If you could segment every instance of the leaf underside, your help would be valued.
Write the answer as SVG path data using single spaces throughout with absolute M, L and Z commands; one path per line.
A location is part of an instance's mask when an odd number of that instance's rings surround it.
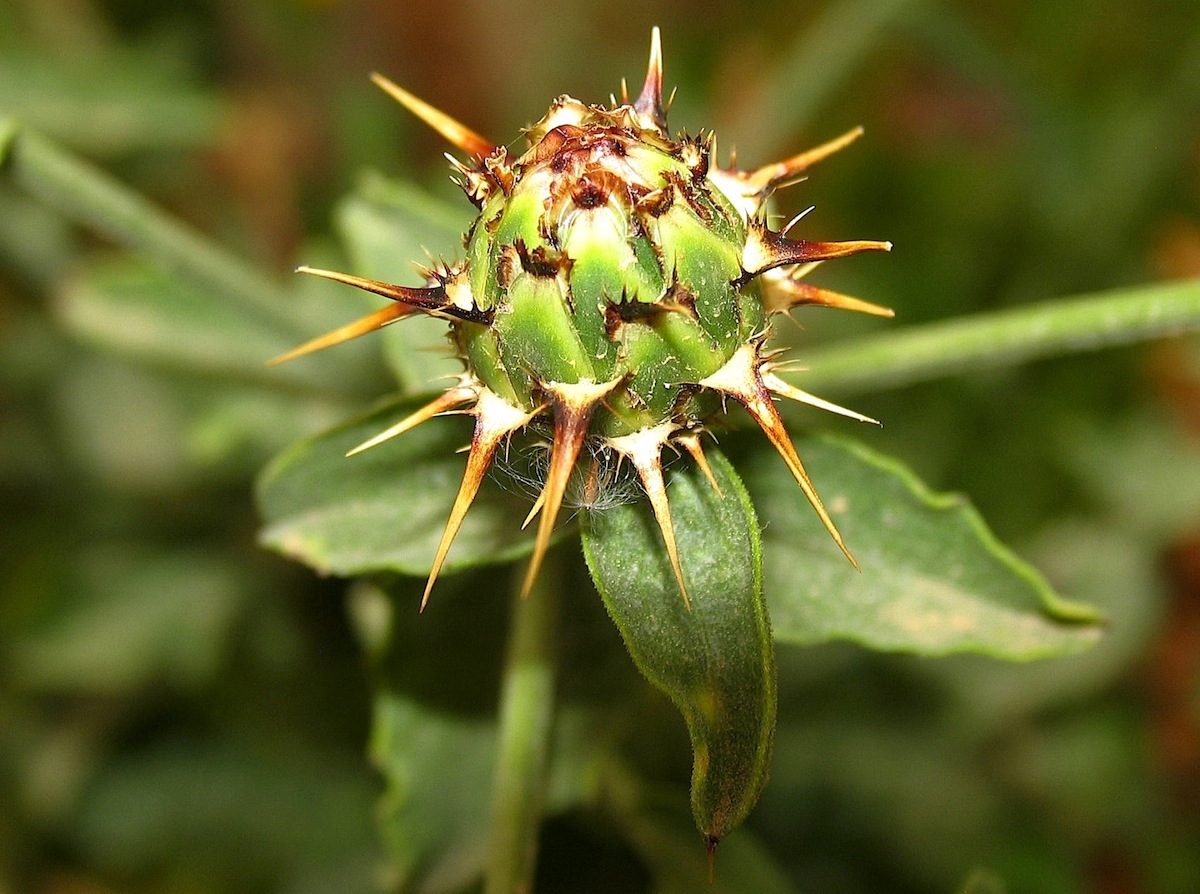
M 668 694 L 682 712 L 693 744 L 692 803 L 697 825 L 712 847 L 742 820 L 758 798 L 769 764 L 776 709 L 775 673 L 769 623 L 762 588 L 758 526 L 750 501 L 734 469 L 719 451 L 712 449 L 708 457 L 719 492 L 691 464 L 682 464 L 669 474 L 668 494 L 681 561 L 691 600 L 690 610 L 685 604 L 661 542 L 658 526 L 645 500 L 588 515 L 583 525 L 583 546 L 593 578 L 637 666 L 650 681 Z

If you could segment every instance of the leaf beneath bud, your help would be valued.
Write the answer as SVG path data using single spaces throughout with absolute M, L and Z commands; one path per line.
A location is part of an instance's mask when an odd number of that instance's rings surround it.
M 729 461 L 714 448 L 708 448 L 709 465 L 719 491 L 693 463 L 680 466 L 667 475 L 671 514 L 690 599 L 690 609 L 681 598 L 673 570 L 663 550 L 658 525 L 646 500 L 590 515 L 583 525 L 583 545 L 592 576 L 640 671 L 676 703 L 687 725 L 693 748 L 692 808 L 697 825 L 711 848 L 746 817 L 765 783 L 770 758 L 776 711 L 776 685 L 770 627 L 762 591 L 760 529 L 745 489 Z

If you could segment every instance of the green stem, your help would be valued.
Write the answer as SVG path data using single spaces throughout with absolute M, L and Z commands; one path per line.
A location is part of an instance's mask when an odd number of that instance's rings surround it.
M 190 227 L 182 224 L 109 175 L 6 116 L 0 118 L 0 168 L 12 182 L 68 218 L 144 255 L 218 296 L 236 301 L 243 310 L 302 341 L 310 334 L 293 319 L 290 309 L 291 293 Z
M 493 791 L 489 857 L 486 878 L 485 894 L 511 894 L 532 891 L 550 741 L 553 725 L 556 664 L 555 646 L 558 606 L 561 586 L 558 557 L 551 551 L 544 563 L 534 587 L 526 599 L 514 591 L 508 645 L 501 692 L 497 765 Z
M 985 366 L 1010 365 L 1044 357 L 1098 349 L 1200 330 L 1200 280 L 1188 280 L 1115 290 L 912 327 L 908 329 L 807 351 L 802 359 L 807 369 L 802 378 L 805 389 L 854 392 L 906 385 Z

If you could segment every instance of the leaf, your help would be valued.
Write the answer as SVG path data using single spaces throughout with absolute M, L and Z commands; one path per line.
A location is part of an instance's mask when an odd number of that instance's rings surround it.
M 15 140 L 20 130 L 20 125 L 17 119 L 6 114 L 0 117 L 0 165 L 3 165 L 7 157 L 8 151 Z
M 848 639 L 874 649 L 936 655 L 968 651 L 1016 661 L 1078 652 L 1096 642 L 1101 633 L 1098 613 L 1089 606 L 1060 599 L 1036 571 L 998 542 L 975 510 L 961 496 L 933 494 L 903 466 L 847 441 L 805 437 L 796 444 L 825 503 L 863 570 L 857 574 L 833 544 L 782 464 L 763 450 L 751 456 L 742 471 L 764 521 L 764 577 L 778 641 L 806 645 L 834 639 Z
M 1150 549 L 1140 537 L 1124 528 L 1124 519 L 1105 525 L 1092 520 L 1066 519 L 1049 526 L 1030 542 L 1028 549 L 1052 580 L 1067 593 L 1087 593 L 1105 615 L 1108 630 L 1100 643 L 1085 652 L 1046 664 L 997 666 L 966 655 L 922 664 L 919 671 L 942 690 L 938 697 L 954 708 L 956 726 L 971 730 L 980 740 L 1010 726 L 1016 718 L 1031 718 L 1051 713 L 1056 706 L 1076 704 L 1110 690 L 1146 653 L 1165 625 L 1168 599 L 1158 549 Z
M 98 768 L 77 805 L 71 807 L 67 842 L 97 872 L 125 877 L 136 875 L 205 877 L 205 884 L 191 890 L 242 890 L 260 888 L 250 880 L 276 879 L 270 890 L 374 891 L 363 877 L 378 855 L 370 824 L 373 781 L 351 754 L 316 748 L 287 737 L 282 726 L 277 739 L 260 743 L 255 735 L 206 735 L 195 730 L 155 736 L 135 748 L 123 748 Z M 327 888 L 305 888 L 316 879 L 337 879 Z M 180 890 L 172 885 L 150 883 L 157 890 Z
M 353 262 L 372 275 L 394 277 L 398 283 L 402 277 L 414 278 L 413 260 L 451 256 L 462 247 L 462 236 L 471 222 L 470 204 L 464 199 L 458 204 L 449 203 L 405 181 L 388 179 L 375 172 L 369 172 L 358 182 L 356 191 L 347 198 L 338 209 L 337 223 Z
M 958 894 L 1007 894 L 1008 889 L 1001 877 L 986 869 L 974 869 L 969 875 L 959 890 Z
M 66 356 L 53 360 L 60 378 L 53 402 L 60 417 L 59 432 L 63 444 L 78 465 L 92 479 L 125 494 L 157 495 L 175 489 L 198 486 L 211 489 L 218 481 L 233 481 L 240 493 L 266 461 L 299 438 L 339 421 L 348 413 L 348 404 L 310 395 L 222 382 L 200 382 L 184 376 L 172 376 L 128 364 L 121 359 L 76 349 Z
M 455 576 L 420 615 L 409 596 L 419 594 L 420 583 L 406 581 L 387 590 L 361 580 L 352 587 L 357 619 L 372 618 L 359 632 L 375 642 L 371 664 L 375 685 L 370 756 L 388 786 L 379 807 L 382 835 L 402 882 L 396 889 L 424 893 L 461 891 L 471 880 L 483 874 L 493 822 L 497 740 L 497 680 L 502 671 L 512 583 L 503 578 L 498 587 L 494 570 Z M 551 768 L 545 783 L 545 811 L 550 815 L 573 808 L 592 791 L 594 776 L 589 770 L 609 740 L 601 732 L 598 714 L 563 701 L 553 720 Z
M 75 255 L 78 250 L 73 231 L 62 218 L 31 198 L 22 194 L 6 184 L 0 183 L 0 218 L 6 222 L 0 230 L 0 258 L 7 269 L 6 275 L 16 280 L 43 288 L 54 282 L 57 272 L 76 262 Z M 6 142 L 11 143 L 18 130 L 15 121 L 0 118 L 0 167 L 4 164 Z M 5 124 L 11 125 L 10 131 L 5 131 Z
M 870 660 L 853 664 L 840 682 L 823 687 L 817 699 L 811 689 L 793 699 L 784 698 L 771 783 L 755 813 L 755 823 L 765 829 L 783 829 L 802 846 L 802 855 L 793 856 L 796 863 L 818 873 L 815 863 L 836 863 L 862 854 L 862 841 L 885 840 L 893 850 L 888 859 L 915 891 L 947 891 L 966 865 L 978 858 L 980 842 L 991 840 L 1006 814 L 1006 798 L 989 772 L 996 768 L 980 756 L 977 743 L 963 744 L 953 720 L 922 710 L 922 694 L 910 687 L 898 689 L 894 666 L 880 692 L 871 677 Z M 827 890 L 874 891 L 868 871 L 853 881 L 844 877 Z M 866 867 L 854 865 L 845 868 L 852 878 Z M 848 852 L 840 849 L 849 834 L 853 843 Z
M 645 500 L 589 515 L 583 526 L 584 550 L 594 581 L 639 670 L 675 702 L 687 724 L 694 755 L 692 806 L 697 825 L 712 845 L 739 824 L 753 806 L 765 781 L 771 750 L 776 708 L 775 674 L 769 623 L 762 595 L 760 542 L 753 508 L 737 474 L 723 455 L 713 449 L 709 459 L 720 490 L 719 494 L 695 467 L 680 467 L 670 475 L 669 497 L 677 542 L 692 605 L 686 606 L 672 572 L 657 525 Z
M 470 442 L 470 427 L 463 418 L 439 417 L 352 458 L 346 452 L 410 413 L 420 402 L 392 402 L 373 412 L 292 446 L 268 466 L 259 481 L 258 500 L 266 526 L 260 537 L 263 544 L 324 573 L 348 575 L 385 571 L 422 576 L 428 573 L 465 466 L 465 459 L 455 451 Z M 529 503 L 496 487 L 484 486 L 471 508 L 449 554 L 443 574 L 481 564 L 506 562 L 530 552 L 531 540 L 520 530 Z
M 1102 427 L 1081 421 L 1065 423 L 1054 441 L 1092 499 L 1110 507 L 1112 517 L 1128 530 L 1141 533 L 1155 542 L 1168 542 L 1176 533 L 1194 524 L 1200 504 L 1200 449 L 1193 434 L 1180 421 L 1142 410 Z
M 365 375 L 356 373 L 345 357 L 325 356 L 270 369 L 265 362 L 295 345 L 297 336 L 257 317 L 231 301 L 164 272 L 152 263 L 124 256 L 91 263 L 62 287 L 55 303 L 59 319 L 70 332 L 92 344 L 130 358 L 179 371 L 226 380 L 322 393 L 352 393 L 363 390 Z
M 458 890 L 480 874 L 487 854 L 488 811 L 494 760 L 495 722 L 430 711 L 405 696 L 385 690 L 376 695 L 370 749 L 372 760 L 388 784 L 379 811 L 383 837 L 394 869 L 399 875 L 400 889 L 426 892 Z
M 387 784 L 378 811 L 382 836 L 390 858 L 390 867 L 399 875 L 397 889 L 425 894 L 460 891 L 483 874 L 488 853 L 497 731 L 495 719 L 440 711 L 403 693 L 383 688 L 375 697 L 370 746 L 371 759 Z M 551 816 L 578 805 L 589 778 L 585 761 L 591 760 L 597 743 L 604 741 L 594 722 L 578 710 L 567 710 L 556 718 L 554 767 L 546 807 Z
M 208 685 L 226 657 L 235 625 L 254 582 L 247 570 L 221 554 L 197 549 L 171 550 L 107 543 L 74 553 L 65 561 L 57 561 L 58 586 L 47 589 L 38 624 L 31 629 L 9 630 L 6 638 L 11 678 L 21 687 L 36 691 L 58 691 L 118 696 L 136 687 L 166 684 L 184 689 Z
M 788 151 L 780 143 L 785 136 L 810 130 L 813 119 L 823 106 L 845 91 L 844 83 L 865 67 L 865 60 L 888 40 L 891 24 L 913 4 L 903 0 L 843 0 L 822 7 L 777 55 L 779 62 L 763 68 L 763 77 L 758 84 L 748 85 L 741 100 L 735 106 L 734 119 L 718 128 L 716 132 L 736 135 L 741 156 L 748 158 L 761 158 Z M 790 32 L 785 31 L 777 36 L 785 41 Z
M 462 247 L 462 235 L 470 224 L 469 204 L 451 205 L 404 182 L 388 180 L 377 174 L 369 174 L 359 183 L 358 190 L 340 205 L 336 219 L 355 273 L 366 277 L 403 285 L 424 285 L 415 263 L 430 263 L 430 258 L 451 257 Z M 445 319 L 419 316 L 386 328 L 380 335 L 387 360 L 405 389 L 418 391 L 440 377 L 459 373 L 462 364 L 447 349 L 448 328 Z

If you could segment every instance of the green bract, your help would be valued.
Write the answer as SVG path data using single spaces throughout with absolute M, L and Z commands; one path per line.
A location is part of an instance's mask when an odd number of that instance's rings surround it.
M 793 182 L 805 168 L 858 137 L 858 130 L 808 152 L 750 172 L 716 166 L 711 135 L 672 137 L 666 127 L 659 39 L 655 28 L 647 77 L 639 96 L 610 108 L 589 106 L 564 95 L 556 100 L 542 120 L 525 132 L 529 148 L 520 156 L 492 143 L 378 75 L 376 82 L 470 157 L 467 162 L 453 161 L 461 187 L 480 212 L 466 237 L 464 260 L 429 270 L 426 288 L 410 288 L 312 268 L 300 270 L 354 285 L 393 299 L 394 304 L 282 356 L 280 362 L 370 331 L 418 311 L 446 318 L 466 369 L 455 385 L 422 409 L 360 446 L 361 450 L 398 435 L 438 413 L 455 409 L 471 413 L 476 423 L 465 474 L 429 576 L 425 599 L 498 448 L 515 432 L 545 418 L 553 428 L 544 486 L 529 518 L 540 512 L 536 544 L 524 587 L 527 592 L 540 566 L 577 460 L 589 456 L 591 482 L 611 454 L 635 467 L 647 495 L 683 598 L 689 600 L 662 475 L 661 452 L 668 444 L 684 448 L 708 474 L 700 439 L 706 420 L 730 397 L 744 406 L 775 446 L 839 547 L 854 562 L 809 479 L 772 403 L 775 394 L 858 417 L 780 380 L 763 348 L 770 316 L 801 304 L 817 304 L 889 315 L 891 311 L 806 284 L 800 279 L 815 262 L 868 250 L 888 250 L 890 243 L 865 241 L 832 243 L 797 240 L 768 227 L 765 205 L 775 189 Z

